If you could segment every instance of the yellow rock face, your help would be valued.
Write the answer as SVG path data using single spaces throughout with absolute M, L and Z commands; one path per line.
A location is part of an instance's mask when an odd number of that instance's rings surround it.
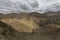
M 10 25 L 14 28 L 16 29 L 14 30 L 18 30 L 20 32 L 29 32 L 30 33 L 34 30 L 38 29 L 40 27 L 36 24 L 38 21 L 38 20 L 34 18 L 26 19 L 28 18 L 15 19 L 17 18 L 9 18 L 5 19 L 2 19 L 0 20 Z

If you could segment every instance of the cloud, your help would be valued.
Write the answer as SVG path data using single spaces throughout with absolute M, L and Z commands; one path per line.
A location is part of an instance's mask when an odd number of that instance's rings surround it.
M 29 12 L 29 11 L 32 12 L 30 11 L 40 12 L 53 11 L 57 10 L 60 11 L 59 8 L 60 10 L 60 0 L 0 0 L 0 12 L 4 13 L 7 12 L 5 13 L 10 12 L 23 12 L 21 11 L 26 12 L 24 11 Z

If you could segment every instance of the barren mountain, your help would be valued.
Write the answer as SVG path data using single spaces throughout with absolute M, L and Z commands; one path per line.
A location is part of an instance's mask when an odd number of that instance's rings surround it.
M 60 12 L 48 12 L 44 14 L 41 14 L 36 12 L 32 12 L 32 13 L 18 13 L 17 15 L 16 13 L 11 13 L 11 14 L 0 14 L 0 40 L 60 40 L 60 18 L 59 17 L 60 17 Z M 52 14 L 50 15 L 50 13 Z M 54 13 L 55 13 L 55 14 Z M 54 15 L 53 15 L 54 14 Z M 57 14 L 58 14 L 58 15 Z

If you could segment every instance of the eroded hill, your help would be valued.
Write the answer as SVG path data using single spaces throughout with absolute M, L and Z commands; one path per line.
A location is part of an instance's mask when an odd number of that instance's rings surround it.
M 9 14 L 0 14 L 0 31 L 1 29 L 0 34 L 1 35 L 0 38 L 2 40 L 60 40 L 60 17 L 59 19 L 60 14 L 58 15 L 57 16 L 55 12 L 55 14 L 53 13 L 55 15 L 51 16 L 52 14 L 51 12 L 51 15 L 46 13 L 47 14 L 42 14 L 34 12 L 31 13 L 23 13 L 17 14 L 13 13 Z M 2 36 L 3 36 L 3 37 L 2 38 Z

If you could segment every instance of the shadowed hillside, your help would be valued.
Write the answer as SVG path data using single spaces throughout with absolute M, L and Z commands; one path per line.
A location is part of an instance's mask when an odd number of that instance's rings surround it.
M 0 34 L 0 40 L 60 40 L 60 17 L 59 19 L 60 15 L 59 12 L 56 12 L 54 15 L 54 12 L 51 12 L 51 16 L 49 11 L 49 13 L 42 14 L 34 12 L 30 13 L 23 13 L 15 14 L 17 13 L 5 14 L 0 14 L 0 21 L 1 19 L 0 24 L 0 31 L 1 29 Z M 59 14 L 59 15 L 58 16 L 58 14 Z

